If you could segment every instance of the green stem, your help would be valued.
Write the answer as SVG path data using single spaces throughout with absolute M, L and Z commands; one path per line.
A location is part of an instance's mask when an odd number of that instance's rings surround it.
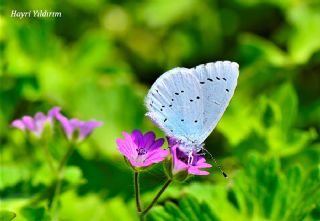
M 57 178 L 54 187 L 53 199 L 52 206 L 52 210 L 53 220 L 59 220 L 58 207 L 59 201 L 60 199 L 61 187 L 64 176 L 64 168 L 67 161 L 70 157 L 73 151 L 74 151 L 75 145 L 71 143 L 69 146 L 67 151 L 61 160 L 59 164 L 57 174 Z
M 139 214 L 142 210 L 140 196 L 139 178 L 139 172 L 135 171 L 134 174 L 134 183 L 135 195 L 136 205 L 137 211 Z
M 172 182 L 173 181 L 172 179 L 168 179 L 160 190 L 157 194 L 153 200 L 149 205 L 147 208 L 142 211 L 141 216 L 143 216 L 147 214 L 151 208 L 155 205 L 157 201 L 160 197 L 162 194 L 166 189 Z
M 51 154 L 49 150 L 48 145 L 46 142 L 44 145 L 43 143 L 43 147 L 47 161 L 50 168 L 54 175 L 57 176 L 57 172 L 54 166 L 54 165 Z
M 59 164 L 58 171 L 60 173 L 62 172 L 67 161 L 70 157 L 74 150 L 75 146 L 75 145 L 71 143 L 67 151 L 63 157 Z

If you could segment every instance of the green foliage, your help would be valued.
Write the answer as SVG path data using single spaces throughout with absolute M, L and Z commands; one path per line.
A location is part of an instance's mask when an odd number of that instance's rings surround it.
M 45 208 L 41 207 L 26 207 L 22 209 L 21 214 L 27 219 L 25 220 L 32 221 L 49 221 L 50 219 L 50 218 L 46 213 L 46 212 Z
M 171 194 L 167 195 L 168 201 L 165 201 L 164 206 L 158 206 L 151 214 L 151 220 L 174 220 L 175 218 L 179 220 L 250 220 L 281 220 L 286 221 L 305 220 L 312 219 L 310 211 L 319 209 L 317 202 L 320 196 L 320 183 L 319 166 L 306 173 L 302 169 L 297 166 L 284 170 L 280 164 L 279 160 L 273 159 L 266 160 L 257 155 L 251 155 L 246 163 L 246 167 L 242 170 L 238 171 L 231 182 L 228 189 L 222 185 L 218 186 L 195 183 L 188 187 L 183 188 L 181 197 L 175 194 Z M 169 201 L 172 197 L 178 201 Z M 174 191 L 178 192 L 178 188 Z
M 3 221 L 9 221 L 13 220 L 16 216 L 16 214 L 12 212 L 8 211 L 0 211 L 0 220 Z
M 163 72 L 177 66 L 192 67 L 199 64 L 219 60 L 231 60 L 240 63 L 240 76 L 234 97 L 214 132 L 206 141 L 206 147 L 222 164 L 229 177 L 227 181 L 212 169 L 211 175 L 204 177 L 195 177 L 182 184 L 175 183 L 167 189 L 158 206 L 152 209 L 147 220 L 302 220 L 307 221 L 320 220 L 319 172 L 320 158 L 320 86 L 319 70 L 320 64 L 320 5 L 318 1 L 273 0 L 223 1 L 198 1 L 192 0 L 166 1 L 112 1 L 92 0 L 88 2 L 79 0 L 54 1 L 22 0 L 18 1 L 7 1 L 1 6 L 0 25 L 0 105 L 0 194 L 1 220 L 27 221 L 51 220 L 50 201 L 53 195 L 56 176 L 50 168 L 43 143 L 9 126 L 12 120 L 41 111 L 45 112 L 53 106 L 61 106 L 65 115 L 85 120 L 96 119 L 104 122 L 103 127 L 97 129 L 86 142 L 78 145 L 64 170 L 59 207 L 61 220 L 137 220 L 133 195 L 132 175 L 117 151 L 115 141 L 123 131 L 142 130 L 155 130 L 158 136 L 166 136 L 144 116 L 143 99 L 154 80 Z M 143 202 L 149 202 L 164 181 L 162 166 L 158 165 L 143 173 L 141 177 L 142 196 Z M 53 163 L 56 167 L 67 149 L 67 143 L 59 127 L 47 134 L 48 150 L 52 157 Z M 10 17 L 12 9 L 23 11 L 38 9 L 62 12 L 62 18 L 26 18 L 22 19 Z
M 199 202 L 195 197 L 189 196 L 184 196 L 179 200 L 178 204 L 171 202 L 166 202 L 163 207 L 155 207 L 151 215 L 150 220 L 160 221 L 165 220 L 174 221 L 172 220 L 187 221 L 215 221 L 219 219 L 214 215 L 212 210 L 208 204 L 204 202 Z

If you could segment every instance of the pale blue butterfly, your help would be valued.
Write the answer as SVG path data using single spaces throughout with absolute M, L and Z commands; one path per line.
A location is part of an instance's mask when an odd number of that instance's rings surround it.
M 177 140 L 180 144 L 180 148 L 187 152 L 198 151 L 203 148 L 203 143 L 216 126 L 227 107 L 233 95 L 237 84 L 237 80 L 239 73 L 239 66 L 237 63 L 228 61 L 218 61 L 213 63 L 203 64 L 190 69 L 184 68 L 175 68 L 166 72 L 158 78 L 152 86 L 147 95 L 145 100 L 145 104 L 148 110 L 147 115 L 156 124 L 169 136 Z

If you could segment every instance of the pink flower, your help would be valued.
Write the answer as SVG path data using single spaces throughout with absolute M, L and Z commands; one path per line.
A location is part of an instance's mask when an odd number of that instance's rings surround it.
M 50 110 L 49 109 L 48 115 L 45 115 L 45 114 L 41 112 L 37 112 L 34 117 L 28 116 L 24 116 L 20 119 L 18 119 L 14 120 L 11 124 L 11 126 L 22 130 L 25 131 L 29 131 L 39 138 L 42 134 L 44 129 L 45 124 L 48 123 L 51 127 L 53 124 L 53 120 L 54 114 L 57 109 L 57 107 L 55 107 Z
M 199 169 L 205 168 L 209 168 L 213 166 L 207 163 L 204 157 L 196 153 L 196 151 L 187 152 L 182 150 L 183 149 L 179 148 L 179 144 L 172 139 L 173 138 L 168 138 L 168 141 L 172 155 L 172 163 L 173 163 L 172 167 L 172 171 L 173 175 L 183 171 L 187 172 L 188 174 L 199 175 L 207 175 L 210 173 Z
M 123 132 L 123 133 L 125 139 L 123 140 L 119 138 L 116 141 L 118 147 L 118 151 L 125 156 L 133 167 L 145 167 L 162 161 L 169 155 L 169 151 L 161 148 L 164 143 L 164 139 L 155 140 L 155 134 L 150 131 L 143 135 L 139 130 L 134 130 L 131 135 L 127 132 Z
M 78 132 L 78 138 L 76 138 L 78 142 L 82 141 L 86 138 L 92 133 L 94 129 L 103 125 L 103 123 L 98 121 L 93 120 L 89 121 L 83 121 L 76 119 L 69 119 L 60 113 L 60 108 L 59 108 L 55 110 L 54 115 L 56 119 L 60 122 L 63 129 L 68 139 L 68 140 L 72 140 L 74 137 L 77 130 Z

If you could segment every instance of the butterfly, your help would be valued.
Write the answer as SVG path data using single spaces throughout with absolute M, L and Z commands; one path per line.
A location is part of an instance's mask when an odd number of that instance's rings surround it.
M 157 126 L 165 132 L 167 136 L 176 140 L 181 144 L 178 146 L 187 152 L 198 151 L 203 148 L 203 143 L 216 126 L 226 109 L 234 93 L 237 83 L 239 72 L 239 66 L 237 63 L 228 61 L 219 61 L 211 63 L 202 64 L 190 69 L 178 67 L 170 70 L 161 75 L 155 82 L 150 89 L 145 99 L 145 104 L 148 111 L 146 114 Z

